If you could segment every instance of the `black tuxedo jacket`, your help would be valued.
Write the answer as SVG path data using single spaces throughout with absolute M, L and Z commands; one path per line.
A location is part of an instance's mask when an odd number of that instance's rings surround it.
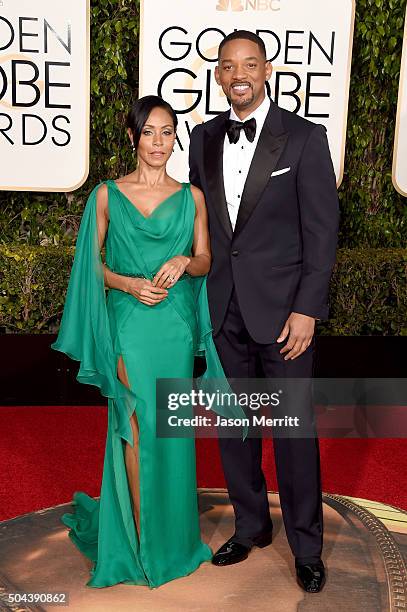
M 324 126 L 315 124 L 272 103 L 259 138 L 242 196 L 235 229 L 231 225 L 227 208 L 223 178 L 223 146 L 229 110 L 192 129 L 190 145 L 190 182 L 203 190 L 206 199 L 212 254 L 212 266 L 207 278 L 208 299 L 214 335 L 221 329 L 234 284 L 245 325 L 253 339 L 261 343 L 270 343 L 276 340 L 287 318 L 292 311 L 323 319 L 328 318 L 328 298 L 329 284 L 336 253 L 339 210 L 335 176 Z M 286 170 L 279 174 L 271 175 L 280 170 Z

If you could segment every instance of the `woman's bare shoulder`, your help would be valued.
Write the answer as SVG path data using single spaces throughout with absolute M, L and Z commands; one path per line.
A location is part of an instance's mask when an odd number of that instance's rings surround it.
M 108 196 L 108 186 L 106 182 L 101 182 L 101 183 L 97 185 L 97 193 L 96 191 L 97 200 L 100 201 L 106 200 L 107 202 Z
M 203 191 L 199 188 L 191 184 L 190 186 L 193 197 L 197 206 L 205 206 L 205 199 Z
M 103 213 L 106 218 L 108 218 L 108 186 L 104 181 L 98 185 L 96 196 L 97 208 L 98 213 Z

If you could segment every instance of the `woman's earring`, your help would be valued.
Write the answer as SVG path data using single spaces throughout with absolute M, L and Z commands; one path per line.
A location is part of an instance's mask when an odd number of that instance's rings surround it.
M 132 151 L 134 152 L 135 151 L 135 147 L 133 141 L 131 144 Z

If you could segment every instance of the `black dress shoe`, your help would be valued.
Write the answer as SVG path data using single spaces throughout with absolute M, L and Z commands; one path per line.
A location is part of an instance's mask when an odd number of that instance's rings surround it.
M 212 564 L 219 566 L 224 566 L 234 564 L 242 561 L 246 559 L 250 551 L 250 548 L 243 545 L 233 541 L 229 540 L 224 544 L 223 544 L 215 554 L 212 559 Z
M 319 592 L 322 588 L 325 582 L 325 569 L 322 561 L 317 563 L 307 564 L 299 564 L 296 566 L 297 580 L 298 583 L 306 592 L 313 593 Z
M 219 566 L 224 566 L 234 564 L 242 561 L 246 559 L 251 549 L 251 547 L 235 542 L 232 538 L 222 545 L 212 558 L 212 564 Z M 253 539 L 253 545 L 263 548 L 271 543 L 272 539 L 272 532 L 259 536 Z

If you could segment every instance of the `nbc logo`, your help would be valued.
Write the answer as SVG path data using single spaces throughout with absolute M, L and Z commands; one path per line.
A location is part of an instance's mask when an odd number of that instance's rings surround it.
M 216 11 L 232 11 L 236 12 L 248 10 L 261 11 L 278 11 L 281 9 L 280 4 L 281 0 L 217 0 Z
M 244 9 L 243 5 L 241 0 L 219 0 L 219 1 L 216 7 L 216 10 L 221 11 L 226 11 L 231 9 L 233 11 L 243 11 Z

